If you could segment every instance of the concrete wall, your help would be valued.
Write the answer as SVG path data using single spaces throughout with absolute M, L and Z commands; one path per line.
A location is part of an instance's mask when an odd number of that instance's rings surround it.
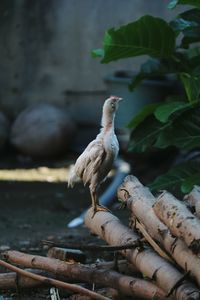
M 80 121 L 96 119 L 96 115 L 84 105 L 86 98 L 93 111 L 98 111 L 105 97 L 106 89 L 103 81 L 104 77 L 115 70 L 124 69 L 137 69 L 139 64 L 137 59 L 128 59 L 105 65 L 100 64 L 98 59 L 91 58 L 90 53 L 91 49 L 101 47 L 101 43 L 105 30 L 111 27 L 116 27 L 136 19 L 145 14 L 149 14 L 169 18 L 170 14 L 166 7 L 168 1 L 152 0 L 154 1 L 141 0 L 28 0 L 1 0 L 0 5 L 0 86 L 0 107 L 12 117 L 16 116 L 23 108 L 30 104 L 43 101 L 69 105 L 69 109 L 74 118 Z

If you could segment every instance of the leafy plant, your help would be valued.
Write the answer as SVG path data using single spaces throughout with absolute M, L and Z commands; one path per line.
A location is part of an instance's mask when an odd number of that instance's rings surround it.
M 178 14 L 173 21 L 169 22 L 162 19 L 147 15 L 143 16 L 138 20 L 116 29 L 112 28 L 106 31 L 103 40 L 103 47 L 92 51 L 93 57 L 101 57 L 101 63 L 108 63 L 115 60 L 144 55 L 148 55 L 149 59 L 142 65 L 138 74 L 134 76 L 129 86 L 130 90 L 132 90 L 145 79 L 150 79 L 155 76 L 172 74 L 176 75 L 184 90 L 183 96 L 167 98 L 164 102 L 147 105 L 130 121 L 128 126 L 132 131 L 130 142 L 130 150 L 142 152 L 148 150 L 153 147 L 160 148 L 166 148 L 170 146 L 174 146 L 183 151 L 188 151 L 200 146 L 200 48 L 199 44 L 200 40 L 200 0 L 171 0 L 168 5 L 168 9 L 172 9 L 179 5 L 190 5 L 194 7 Z M 173 185 L 177 185 L 181 188 L 182 192 L 189 192 L 194 184 L 200 184 L 200 174 L 198 166 L 189 162 L 173 168 L 165 175 L 160 176 L 150 185 L 152 189 L 166 188 Z

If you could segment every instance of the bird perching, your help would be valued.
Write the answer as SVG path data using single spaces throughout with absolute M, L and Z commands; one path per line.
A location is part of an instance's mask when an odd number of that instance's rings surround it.
M 68 187 L 73 187 L 76 182 L 78 178 L 82 180 L 85 185 L 89 185 L 90 192 L 92 201 L 92 205 L 94 210 L 94 214 L 98 211 L 104 211 L 108 209 L 100 205 L 97 196 L 97 191 L 102 182 L 105 181 L 106 178 L 113 165 L 114 162 L 117 157 L 119 150 L 119 145 L 114 129 L 114 124 L 115 114 L 118 108 L 118 104 L 121 98 L 114 96 L 110 96 L 105 102 L 103 106 L 102 116 L 101 123 L 102 128 L 101 128 L 100 132 L 92 142 L 90 142 L 82 154 L 78 158 L 76 162 L 69 175 L 68 183 Z

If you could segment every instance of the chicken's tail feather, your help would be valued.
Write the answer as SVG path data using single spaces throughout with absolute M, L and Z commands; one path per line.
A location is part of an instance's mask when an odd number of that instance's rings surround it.
M 74 168 L 72 168 L 69 174 L 68 181 L 68 187 L 69 187 L 73 188 L 75 184 L 79 179 L 79 178 L 76 174 Z

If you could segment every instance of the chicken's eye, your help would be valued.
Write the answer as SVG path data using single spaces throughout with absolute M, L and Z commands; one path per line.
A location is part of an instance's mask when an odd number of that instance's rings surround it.
M 113 103 L 111 103 L 111 107 L 114 111 L 115 107 L 115 104 Z

